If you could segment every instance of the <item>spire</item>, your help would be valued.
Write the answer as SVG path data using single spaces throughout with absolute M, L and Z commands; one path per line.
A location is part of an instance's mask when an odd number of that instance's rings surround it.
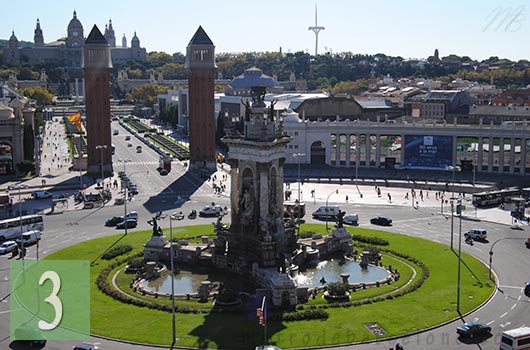
M 108 44 L 107 40 L 105 38 L 96 25 L 94 25 L 90 33 L 85 42 L 85 44 Z
M 75 11 L 74 9 L 73 14 L 73 18 L 76 19 L 77 19 L 76 9 Z
M 199 26 L 199 27 L 194 35 L 190 41 L 188 45 L 213 45 L 213 43 L 206 33 L 202 27 L 203 26 Z

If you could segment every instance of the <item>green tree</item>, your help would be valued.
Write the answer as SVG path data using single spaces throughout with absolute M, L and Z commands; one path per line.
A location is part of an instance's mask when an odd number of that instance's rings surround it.
M 170 55 L 164 52 L 149 52 L 146 58 L 146 62 L 153 68 L 161 67 L 165 64 L 174 62 L 173 61 L 173 57 Z
M 152 107 L 157 101 L 157 95 L 165 93 L 167 88 L 161 86 L 148 84 L 145 84 L 138 87 L 133 88 L 131 92 L 126 94 L 126 99 L 134 99 L 137 104 L 143 105 L 148 107 Z
M 53 94 L 46 89 L 41 87 L 37 87 L 35 88 L 27 88 L 22 90 L 22 94 L 27 97 L 31 99 L 36 101 L 38 106 L 42 106 L 47 104 L 51 104 L 53 99 Z

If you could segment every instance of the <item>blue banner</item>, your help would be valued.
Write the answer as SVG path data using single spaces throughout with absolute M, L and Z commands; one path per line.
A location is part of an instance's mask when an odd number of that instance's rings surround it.
M 410 168 L 433 169 L 444 169 L 452 164 L 453 136 L 439 136 L 433 135 L 429 136 L 421 135 L 405 135 L 404 142 L 405 148 L 404 155 L 403 166 Z

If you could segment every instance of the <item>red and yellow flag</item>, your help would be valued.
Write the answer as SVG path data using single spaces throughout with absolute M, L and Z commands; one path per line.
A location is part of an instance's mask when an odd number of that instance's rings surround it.
M 79 112 L 73 114 L 68 116 L 69 121 L 72 123 L 76 124 L 78 130 L 81 131 L 81 113 Z

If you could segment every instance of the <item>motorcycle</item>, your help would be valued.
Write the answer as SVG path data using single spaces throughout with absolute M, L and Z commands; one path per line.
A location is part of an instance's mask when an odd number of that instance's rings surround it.
M 473 245 L 474 243 L 472 238 L 468 236 L 465 238 L 465 243 L 467 243 L 469 245 Z
M 188 219 L 195 219 L 197 217 L 197 213 L 196 210 L 192 210 L 188 215 Z

